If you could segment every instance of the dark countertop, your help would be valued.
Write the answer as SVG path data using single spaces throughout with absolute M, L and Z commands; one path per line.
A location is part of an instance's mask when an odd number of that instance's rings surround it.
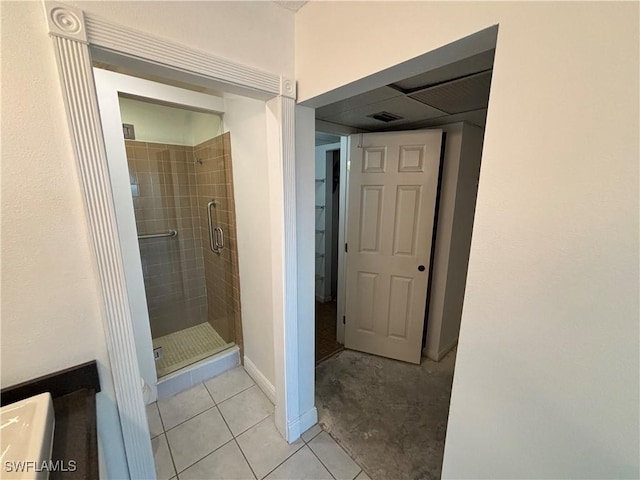
M 55 426 L 52 457 L 53 462 L 60 461 L 64 467 L 71 467 L 69 462 L 73 460 L 76 467 L 75 471 L 67 471 L 63 469 L 50 473 L 50 480 L 79 479 L 99 479 L 97 441 L 95 391 L 87 389 L 81 389 L 74 392 L 55 398 L 53 402 L 56 422 Z
M 13 386 L 2 389 L 0 393 L 0 405 L 6 405 L 45 392 L 51 393 L 54 407 L 55 424 L 52 454 L 52 462 L 57 468 L 50 472 L 50 480 L 94 480 L 99 478 L 96 405 L 96 395 L 100 390 L 96 361 L 92 361 Z

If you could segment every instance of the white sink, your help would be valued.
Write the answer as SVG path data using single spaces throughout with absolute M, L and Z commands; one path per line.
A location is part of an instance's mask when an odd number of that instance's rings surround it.
M 52 399 L 50 393 L 43 393 L 0 408 L 0 478 L 5 479 L 37 480 L 48 479 L 49 473 L 47 466 L 50 462 L 52 449 L 55 420 Z

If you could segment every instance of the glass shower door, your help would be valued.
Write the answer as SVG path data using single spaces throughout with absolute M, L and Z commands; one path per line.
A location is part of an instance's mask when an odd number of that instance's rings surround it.
M 238 272 L 229 133 L 220 136 L 221 120 L 219 116 L 146 102 L 138 99 L 119 98 L 123 123 L 132 125 L 134 134 L 139 132 L 137 139 L 126 139 L 125 144 L 146 296 L 158 377 L 162 377 L 217 353 L 239 342 L 238 334 L 241 330 Z

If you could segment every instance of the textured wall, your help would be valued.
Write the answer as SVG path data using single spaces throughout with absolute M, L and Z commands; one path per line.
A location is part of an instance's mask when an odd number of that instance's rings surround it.
M 639 130 L 638 113 L 639 3 L 587 2 L 310 2 L 296 14 L 296 73 L 301 101 L 339 87 L 498 23 L 499 28 L 461 330 L 444 458 L 443 478 L 637 478 L 639 474 L 639 248 Z M 338 35 L 326 35 L 328 25 Z

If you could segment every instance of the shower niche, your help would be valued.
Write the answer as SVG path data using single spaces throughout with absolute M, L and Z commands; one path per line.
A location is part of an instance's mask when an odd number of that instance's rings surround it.
M 200 112 L 158 104 L 138 98 L 119 97 L 122 122 L 133 126 L 136 138 L 124 140 L 143 277 L 157 375 L 159 379 L 237 345 L 242 350 L 242 336 L 236 226 L 230 132 L 223 133 L 222 117 L 216 114 Z

